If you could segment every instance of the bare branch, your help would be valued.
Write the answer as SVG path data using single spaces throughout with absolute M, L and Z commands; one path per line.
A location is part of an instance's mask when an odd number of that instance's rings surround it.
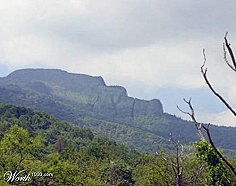
M 191 114 L 188 112 L 184 111 L 178 106 L 177 105 L 178 110 L 183 113 L 189 115 L 191 118 Z
M 204 62 L 204 63 L 201 67 L 201 72 L 204 79 L 206 83 L 215 96 L 217 96 L 226 107 L 231 111 L 234 116 L 236 116 L 236 112 L 234 110 L 229 104 L 220 94 L 215 91 L 208 79 L 207 74 L 207 68 L 203 68 L 205 67 L 206 59 L 205 54 L 205 50 L 203 50 Z
M 206 125 L 204 125 L 198 122 L 197 121 L 195 117 L 194 109 L 191 103 L 191 97 L 188 102 L 185 98 L 184 101 L 188 106 L 190 110 L 190 112 L 186 112 L 181 109 L 178 107 L 177 107 L 181 112 L 190 116 L 196 127 L 198 131 L 198 133 L 201 139 L 205 139 L 206 138 L 202 135 L 202 131 L 203 129 L 206 133 L 208 140 L 207 140 L 209 144 L 210 144 L 214 151 L 217 155 L 227 166 L 236 177 L 236 170 L 231 163 L 227 161 L 224 157 L 219 151 L 216 147 L 211 137 L 210 130 L 210 123 Z M 203 64 L 201 67 L 201 72 L 204 79 L 209 88 L 216 97 L 231 111 L 234 116 L 236 116 L 236 112 L 234 110 L 226 100 L 218 93 L 215 90 L 208 79 L 207 74 L 207 68 L 205 67 L 206 63 L 206 60 L 205 49 L 203 49 L 203 55 L 204 59 Z M 223 46 L 224 54 L 224 58 L 228 66 L 234 71 L 236 71 L 236 63 L 233 52 L 227 40 L 227 32 L 224 38 L 225 42 L 225 44 Z M 232 65 L 227 59 L 227 56 L 225 46 L 225 45 L 232 61 Z
M 202 163 L 197 170 L 197 172 L 195 172 L 195 173 L 191 178 L 192 181 L 191 182 L 193 186 L 197 186 L 199 184 L 197 183 L 201 173 L 202 173 L 203 169 L 204 169 L 204 165 Z
M 201 139 L 205 139 L 202 133 L 202 130 L 203 128 L 206 133 L 208 138 L 208 140 L 214 151 L 228 167 L 233 173 L 235 175 L 236 175 L 236 171 L 234 167 L 228 162 L 218 150 L 215 146 L 210 134 L 210 128 L 209 130 L 210 124 L 210 123 L 205 126 L 206 125 L 201 124 L 198 122 L 197 121 L 194 115 L 194 109 L 191 103 L 191 99 L 188 101 L 184 99 L 185 103 L 187 103 L 191 111 L 191 114 L 186 112 L 186 113 L 191 115 L 192 120 L 195 124 L 196 127 L 198 131 L 198 133 Z
M 176 153 L 175 162 L 177 163 L 172 164 L 172 167 L 175 173 L 177 184 L 179 186 L 183 186 L 183 155 L 182 157 L 183 153 L 183 146 L 180 142 L 179 140 L 174 140 L 174 139 L 171 133 L 170 134 L 170 140 L 174 145 L 176 149 Z
M 206 61 L 205 49 L 203 47 L 203 53 L 204 61 L 202 67 L 201 65 L 201 69 L 203 69 L 204 65 L 205 67 Z
M 224 59 L 226 63 L 232 70 L 236 72 L 236 70 L 229 62 L 227 58 L 227 53 L 225 48 L 225 44 L 223 42 L 223 49 L 224 55 Z
M 209 126 L 211 125 L 209 124 L 206 126 L 203 125 L 202 128 L 206 131 L 210 145 L 211 145 L 214 151 L 221 159 L 229 168 L 233 173 L 236 177 L 236 169 L 231 165 L 232 164 L 228 162 L 227 159 L 224 158 L 224 157 L 215 146 L 213 141 L 212 140 L 210 133 Z
M 171 160 L 169 160 L 161 154 L 160 154 L 156 152 L 157 155 L 161 155 L 160 156 L 165 162 L 173 167 L 176 167 L 176 164 Z
M 204 139 L 204 137 L 201 131 L 202 124 L 198 122 L 197 121 L 195 117 L 194 110 L 194 109 L 191 102 L 191 98 L 187 101 L 184 97 L 184 102 L 187 104 L 191 111 L 191 113 L 189 112 L 185 112 L 181 110 L 183 109 L 180 109 L 177 105 L 177 107 L 182 113 L 187 114 L 190 116 L 195 125 L 198 132 L 199 137 L 202 139 Z
M 227 33 L 228 35 L 227 31 L 226 34 L 224 38 L 226 47 L 228 51 L 232 61 L 233 65 L 234 68 L 233 68 L 235 72 L 236 68 L 236 63 L 233 52 L 230 46 L 230 45 L 227 40 Z

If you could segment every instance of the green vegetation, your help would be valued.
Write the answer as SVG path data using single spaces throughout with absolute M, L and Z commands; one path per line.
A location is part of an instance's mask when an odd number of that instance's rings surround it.
M 102 137 L 95 137 L 91 131 L 56 119 L 50 115 L 40 112 L 33 112 L 32 110 L 19 107 L 0 105 L 0 131 L 1 136 L 0 147 L 0 154 L 1 158 L 0 162 L 1 182 L 5 172 L 10 171 L 14 172 L 24 170 L 28 173 L 38 173 L 47 174 L 51 173 L 54 175 L 45 177 L 41 176 L 31 176 L 31 179 L 25 183 L 31 185 L 104 185 L 111 177 L 110 173 L 113 171 L 118 171 L 118 178 L 113 178 L 113 182 L 117 181 L 124 182 L 125 180 L 122 176 L 126 177 L 126 174 L 131 174 L 128 167 L 135 164 L 139 156 L 137 152 L 132 151 L 123 146 L 118 145 L 114 142 Z M 111 161 L 117 163 L 115 170 L 111 167 Z M 127 181 L 133 182 L 132 175 Z
M 212 147 L 207 141 L 203 140 L 199 142 L 195 145 L 195 146 L 197 150 L 196 155 L 202 160 L 206 162 L 209 168 L 209 171 L 207 176 L 205 177 L 207 178 L 210 185 L 219 186 L 223 185 L 225 186 L 230 185 L 230 181 L 228 179 L 228 174 L 224 165 L 223 164 L 222 160 L 216 155 Z
M 54 115 L 58 119 L 67 121 L 80 126 L 88 128 L 95 134 L 108 137 L 110 139 L 114 140 L 120 144 L 124 144 L 134 150 L 154 153 L 162 148 L 170 152 L 175 148 L 168 141 L 171 132 L 173 136 L 177 136 L 183 145 L 188 145 L 198 140 L 194 124 L 177 117 L 163 112 L 162 106 L 159 100 L 146 101 L 132 98 L 127 95 L 125 88 L 118 86 L 107 86 L 101 77 L 96 77 L 80 74 L 73 74 L 60 70 L 34 69 L 17 70 L 6 77 L 0 79 L 0 103 L 10 104 L 28 107 Z M 230 155 L 236 155 L 236 134 L 236 128 L 230 127 L 218 127 L 211 124 L 211 133 L 216 146 L 222 148 L 224 152 Z
M 79 127 L 64 121 L 57 120 L 52 116 L 42 112 L 34 112 L 33 110 L 9 105 L 0 105 L 0 185 L 11 185 L 11 181 L 16 185 L 63 185 L 89 185 L 93 186 L 112 185 L 122 186 L 135 185 L 141 186 L 145 185 L 149 186 L 160 185 L 177 185 L 174 165 L 177 165 L 175 153 L 165 153 L 161 151 L 154 154 L 139 153 L 106 138 L 95 135 L 88 129 Z M 217 181 L 218 185 L 227 184 L 234 185 L 236 181 L 231 174 L 224 166 L 207 144 L 203 142 L 195 144 L 196 152 L 191 148 L 180 152 L 180 165 L 183 170 L 182 178 L 184 185 L 212 185 L 212 180 Z M 9 171 L 19 173 L 18 178 L 13 178 L 7 182 L 10 175 Z M 232 158 L 231 162 L 236 166 L 236 161 Z M 24 180 L 18 181 L 19 178 L 25 176 Z M 218 166 L 213 166 L 214 162 Z
M 173 145 L 168 142 L 170 132 L 175 136 L 178 136 L 181 143 L 188 145 L 198 140 L 194 126 L 191 122 L 188 122 L 169 114 L 165 113 L 160 116 L 146 115 L 141 115 L 130 117 L 120 117 L 115 118 L 86 110 L 82 109 L 79 104 L 75 105 L 75 103 L 68 102 L 63 99 L 50 95 L 44 95 L 37 92 L 32 92 L 28 90 L 25 90 L 16 85 L 5 85 L 0 87 L 0 102 L 33 108 L 39 111 L 44 111 L 54 115 L 59 119 L 71 122 L 82 127 L 88 128 L 95 134 L 108 137 L 110 139 L 114 140 L 120 144 L 124 144 L 134 150 L 153 153 L 161 149 L 165 149 L 167 151 L 173 151 Z M 231 127 L 221 127 L 211 126 L 212 135 L 216 145 L 224 149 L 225 152 L 230 155 L 236 155 L 236 144 L 233 142 L 236 141 L 236 129 Z

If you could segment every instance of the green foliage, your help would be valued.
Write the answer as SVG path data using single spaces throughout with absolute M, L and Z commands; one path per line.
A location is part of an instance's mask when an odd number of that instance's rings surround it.
M 4 135 L 1 141 L 0 142 L 0 148 L 1 164 L 1 168 L 7 170 L 18 170 L 24 168 L 24 165 L 23 167 L 25 161 L 31 161 L 30 159 L 34 158 L 38 156 L 39 156 L 39 152 L 43 146 L 43 138 L 40 134 L 34 138 L 29 135 L 28 131 L 23 129 L 16 125 L 13 125 Z
M 92 133 L 89 129 L 79 127 L 69 123 L 55 119 L 53 116 L 40 112 L 34 112 L 33 110 L 20 107 L 0 105 L 0 185 L 10 185 L 3 179 L 3 175 L 8 171 L 14 172 L 23 170 L 30 174 L 31 179 L 23 183 L 14 181 L 14 185 L 72 185 L 87 185 L 95 186 L 118 185 L 122 186 L 129 185 L 145 185 L 149 186 L 162 185 L 176 185 L 175 173 L 172 166 L 168 161 L 175 162 L 175 154 L 166 153 L 150 154 L 142 154 L 130 149 L 123 145 L 119 145 L 115 142 L 110 140 L 106 137 L 101 137 Z M 227 183 L 222 181 L 225 175 L 232 183 L 236 183 L 234 179 L 231 175 L 226 174 L 221 162 L 212 154 L 212 150 L 204 143 L 200 142 L 197 147 L 198 158 L 188 153 L 184 156 L 183 167 L 183 180 L 186 185 L 206 185 L 215 181 L 218 185 Z M 202 161 L 210 161 L 207 167 Z M 136 140 L 140 138 L 138 132 Z M 204 180 L 207 176 L 208 180 Z M 232 160 L 233 164 L 236 161 Z
M 197 157 L 205 161 L 208 165 L 208 169 L 209 169 L 208 173 L 208 177 L 207 178 L 210 186 L 211 185 L 220 186 L 225 185 L 223 186 L 230 185 L 230 183 L 228 177 L 229 177 L 228 173 L 222 161 L 217 155 L 214 151 L 214 150 L 208 142 L 204 140 L 201 141 L 194 145 L 197 151 L 196 152 Z
M 102 174 L 101 179 L 105 181 L 105 183 L 109 185 L 126 186 L 130 186 L 134 185 L 134 181 L 132 177 L 132 172 L 130 166 L 128 166 L 125 164 L 121 162 L 118 162 L 110 161 L 110 163 L 106 165 L 106 167 L 102 170 Z
M 189 145 L 189 142 L 193 142 L 197 140 L 199 136 L 195 135 L 195 128 L 193 124 L 182 119 L 166 113 L 162 113 L 161 105 L 151 104 L 155 102 L 137 101 L 134 108 L 134 99 L 127 96 L 125 88 L 119 87 L 107 87 L 101 77 L 92 77 L 81 75 L 77 75 L 69 74 L 63 71 L 57 70 L 21 70 L 13 73 L 7 77 L 2 79 L 0 86 L 0 102 L 24 106 L 55 115 L 59 119 L 71 122 L 82 127 L 89 127 L 94 134 L 105 136 L 121 144 L 123 144 L 135 150 L 154 153 L 162 148 L 168 151 L 174 151 L 173 145 L 168 143 L 169 134 L 170 132 L 175 136 L 179 136 L 179 140 L 185 145 Z M 211 126 L 211 131 L 215 144 L 225 149 L 231 154 L 236 155 L 236 144 L 233 142 L 236 141 L 236 128 Z M 45 123 L 40 122 L 40 128 L 45 129 L 49 126 Z M 40 119 L 36 116 L 31 121 L 36 123 Z M 21 114 L 16 112 L 14 117 L 16 117 Z M 10 113 L 5 113 L 6 119 Z M 31 131 L 33 128 L 29 127 L 27 130 Z
M 51 173 L 54 175 L 52 176 L 44 177 L 44 178 L 40 180 L 35 180 L 37 181 L 41 181 L 42 185 L 45 185 L 49 183 L 53 185 L 61 185 L 70 186 L 75 185 L 76 179 L 76 177 L 78 173 L 78 165 L 74 164 L 73 164 L 68 160 L 62 160 L 60 159 L 60 155 L 56 153 L 51 153 L 46 157 L 45 161 L 42 165 L 38 171 L 42 172 L 43 174 L 47 173 Z
M 172 178 L 174 174 L 174 173 L 167 163 L 160 157 L 158 156 L 154 156 L 147 154 L 143 154 L 145 155 L 141 156 L 139 162 L 134 171 L 134 179 L 136 180 L 136 184 L 139 185 L 145 185 L 152 186 L 161 185 L 159 186 L 168 185 L 172 185 Z
M 106 185 L 104 180 L 101 179 L 104 165 L 112 159 L 115 159 L 129 163 L 135 161 L 139 154 L 124 147 L 118 145 L 114 142 L 102 137 L 94 137 L 93 133 L 90 130 L 83 128 L 58 120 L 51 116 L 41 112 L 34 112 L 30 109 L 26 109 L 22 107 L 8 106 L 1 105 L 0 108 L 1 115 L 0 116 L 0 132 L 1 136 L 0 141 L 0 172 L 3 176 L 7 171 L 18 172 L 25 169 L 29 173 L 40 173 L 40 176 L 31 176 L 31 180 L 24 184 L 29 185 L 99 185 Z M 118 179 L 122 182 L 125 177 Z M 49 174 L 52 176 L 42 176 L 45 174 Z M 16 184 L 21 184 L 18 182 L 13 182 Z M 4 179 L 1 176 L 1 181 Z M 7 185 L 4 181 L 3 183 Z

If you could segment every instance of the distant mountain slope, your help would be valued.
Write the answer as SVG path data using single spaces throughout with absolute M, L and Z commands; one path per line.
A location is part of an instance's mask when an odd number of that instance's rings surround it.
M 96 113 L 100 113 L 107 116 L 115 118 L 118 117 L 131 117 L 139 115 L 153 115 L 157 116 L 163 113 L 162 105 L 159 100 L 153 99 L 155 100 L 147 101 L 128 97 L 125 88 L 118 86 L 106 86 L 104 80 L 100 77 L 92 77 L 87 75 L 67 73 L 67 72 L 60 70 L 27 69 L 25 70 L 18 70 L 12 73 L 8 76 L 6 78 L 2 78 L 0 82 L 4 84 L 11 84 L 16 85 L 27 90 L 46 96 L 53 97 L 59 100 L 63 99 L 63 102 L 70 104 L 79 104 L 80 108 Z
M 115 140 L 121 143 L 125 143 L 134 149 L 152 152 L 159 150 L 160 148 L 171 149 L 168 139 L 170 132 L 176 138 L 180 139 L 182 143 L 187 144 L 198 139 L 195 128 L 193 124 L 171 115 L 163 112 L 162 103 L 156 99 L 149 101 L 133 98 L 128 96 L 125 88 L 118 86 L 107 86 L 102 78 L 79 74 L 74 74 L 59 70 L 31 69 L 18 70 L 3 78 L 0 78 L 0 102 L 11 104 L 16 104 L 38 109 L 55 115 L 57 118 L 70 121 L 81 126 L 89 126 L 94 133 L 99 134 L 106 135 Z M 217 145 L 226 149 L 236 149 L 236 128 L 218 127 L 212 126 L 212 132 Z

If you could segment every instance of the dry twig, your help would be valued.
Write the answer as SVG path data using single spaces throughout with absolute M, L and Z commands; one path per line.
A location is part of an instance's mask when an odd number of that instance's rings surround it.
M 205 54 L 205 50 L 203 49 L 204 62 L 202 66 L 201 67 L 201 72 L 206 83 L 215 96 L 219 98 L 217 99 L 221 99 L 219 100 L 231 111 L 234 116 L 236 116 L 236 112 L 234 110 L 226 100 L 217 92 L 215 90 L 208 79 L 207 74 L 207 68 L 205 68 L 206 58 Z

